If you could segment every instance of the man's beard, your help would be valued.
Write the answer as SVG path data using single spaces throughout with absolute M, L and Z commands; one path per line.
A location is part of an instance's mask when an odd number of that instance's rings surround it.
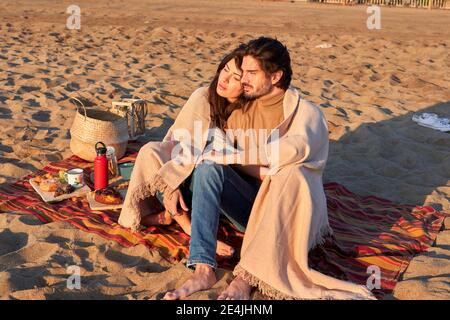
M 253 93 L 246 93 L 244 89 L 244 91 L 243 94 L 246 99 L 251 100 L 257 99 L 271 92 L 273 87 L 271 83 L 269 81 L 266 85 L 257 91 Z

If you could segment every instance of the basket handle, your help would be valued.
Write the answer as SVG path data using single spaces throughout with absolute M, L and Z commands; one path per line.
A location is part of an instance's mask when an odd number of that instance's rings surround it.
M 70 97 L 70 99 L 75 101 L 82 105 L 84 111 L 85 119 L 86 121 L 87 116 L 87 112 L 85 107 L 83 103 L 78 99 L 74 97 Z M 77 111 L 79 111 L 78 106 L 77 104 L 73 102 L 74 106 L 75 105 L 77 109 Z
M 146 100 L 135 94 L 133 94 L 133 98 L 136 97 L 140 100 L 144 102 L 146 106 L 147 103 L 147 100 Z M 148 112 L 148 108 L 144 108 L 144 118 L 146 117 Z M 142 107 L 144 107 L 143 105 Z

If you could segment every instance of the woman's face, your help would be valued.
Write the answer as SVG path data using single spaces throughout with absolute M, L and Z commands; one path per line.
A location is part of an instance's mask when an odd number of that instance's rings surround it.
M 235 63 L 235 59 L 231 59 L 220 72 L 216 91 L 219 96 L 226 98 L 231 102 L 235 101 L 238 97 L 242 94 L 243 90 L 241 82 L 242 71 L 238 69 Z

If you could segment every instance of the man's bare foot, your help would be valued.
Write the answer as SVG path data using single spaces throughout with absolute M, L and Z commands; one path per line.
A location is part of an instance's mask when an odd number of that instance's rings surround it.
M 217 281 L 214 270 L 209 266 L 205 264 L 197 264 L 195 270 L 194 275 L 189 279 L 178 289 L 174 291 L 168 292 L 164 296 L 163 300 L 176 300 L 190 295 L 196 292 L 208 289 L 210 289 Z
M 144 217 L 141 222 L 144 226 L 161 225 L 170 225 L 173 221 L 169 213 L 165 210 L 161 212 L 156 214 L 151 214 Z
M 234 248 L 221 241 L 217 240 L 217 245 L 216 252 L 218 256 L 219 256 L 223 259 L 225 259 L 233 257 L 235 250 Z M 184 214 L 182 215 L 176 215 L 174 216 L 174 220 L 178 223 L 185 233 L 190 236 L 191 234 L 191 222 L 190 217 L 188 212 L 184 212 Z
M 218 298 L 218 300 L 248 300 L 250 299 L 250 295 L 252 288 L 249 284 L 240 277 L 238 276 L 231 282 L 227 288 Z

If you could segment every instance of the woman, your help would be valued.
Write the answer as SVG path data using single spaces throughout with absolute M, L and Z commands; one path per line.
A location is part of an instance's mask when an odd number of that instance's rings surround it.
M 223 59 L 219 65 L 210 86 L 197 89 L 191 96 L 180 112 L 175 122 L 169 129 L 162 142 L 150 142 L 143 146 L 139 152 L 131 178 L 129 187 L 120 216 L 119 222 L 122 226 L 137 230 L 141 224 L 146 226 L 153 225 L 170 225 L 174 219 L 187 234 L 191 235 L 191 228 L 188 203 L 190 196 L 189 183 L 190 175 L 195 167 L 195 161 L 185 162 L 176 160 L 188 156 L 196 160 L 206 146 L 207 140 L 205 132 L 212 128 L 224 129 L 227 120 L 233 110 L 243 107 L 244 103 L 242 96 L 243 89 L 240 80 L 242 73 L 240 69 L 243 56 L 244 46 L 241 45 Z M 223 242 L 217 241 L 217 255 L 228 258 L 234 254 L 234 249 Z M 151 214 L 151 204 L 147 199 L 153 195 L 164 205 L 165 210 L 156 214 Z M 191 137 L 195 137 L 195 125 L 202 127 L 202 139 L 193 142 Z M 195 148 L 181 148 L 181 154 L 173 157 L 174 150 L 186 144 Z M 183 137 L 176 134 L 180 131 L 189 133 Z M 203 115 L 210 114 L 209 120 Z

